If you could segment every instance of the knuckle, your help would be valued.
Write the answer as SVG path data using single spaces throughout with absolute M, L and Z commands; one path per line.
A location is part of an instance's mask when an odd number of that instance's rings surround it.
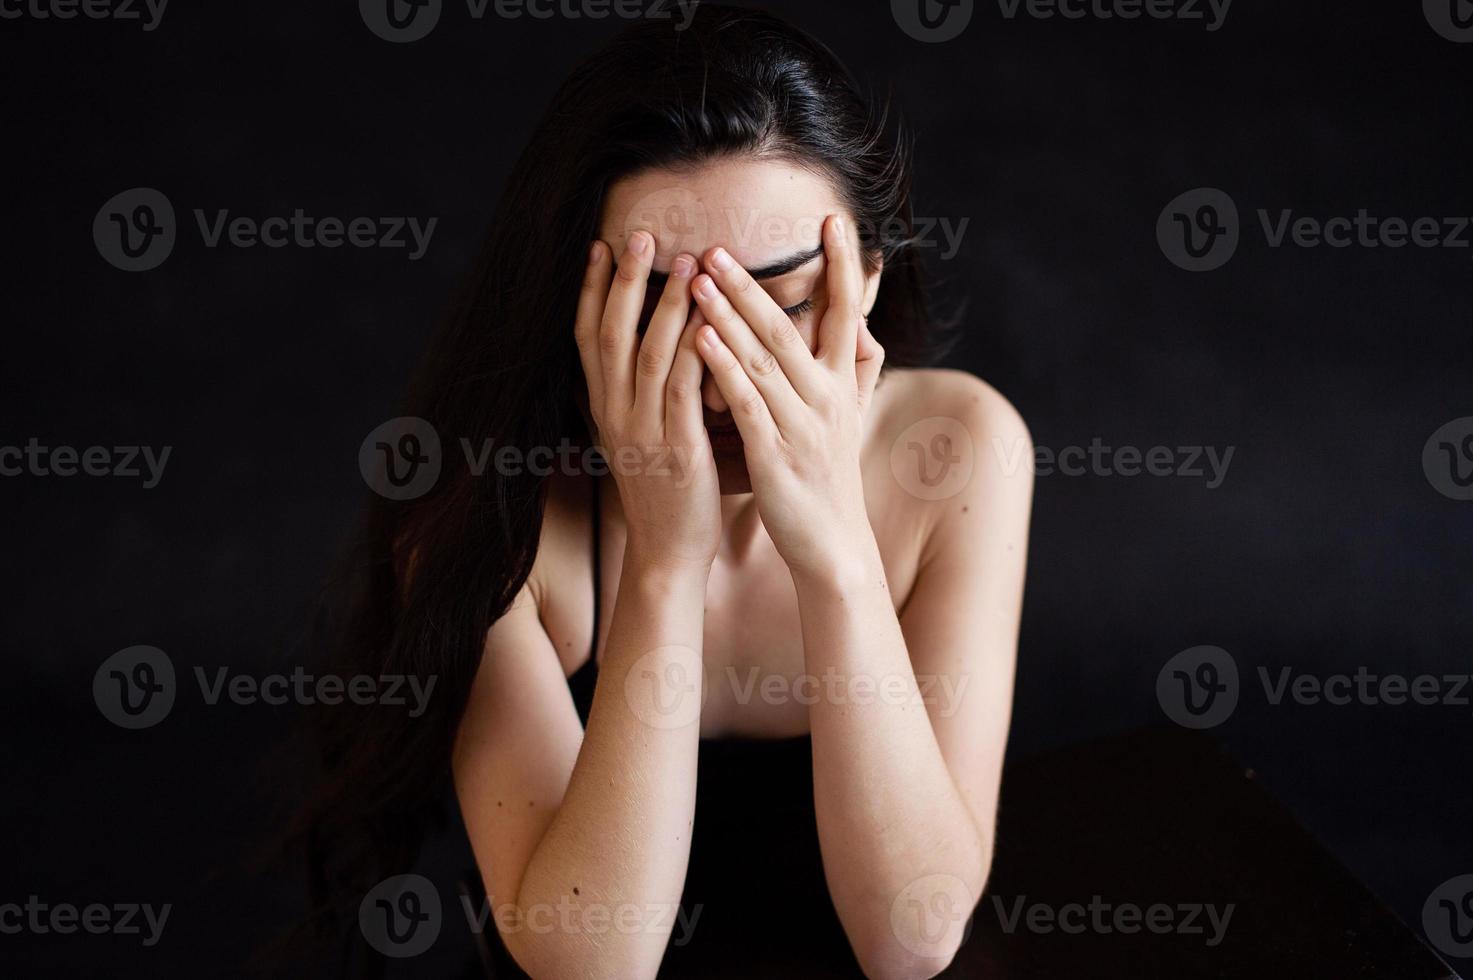
M 752 372 L 755 376 L 764 377 L 773 373 L 777 368 L 778 364 L 776 358 L 770 351 L 762 350 L 751 359 L 750 366 Z
M 683 378 L 678 379 L 672 378 L 667 384 L 667 396 L 670 401 L 679 404 L 687 404 L 695 398 L 699 389 L 688 380 Z
M 647 344 L 640 348 L 637 360 L 639 370 L 644 377 L 655 377 L 663 373 L 665 358 L 663 352 L 655 346 Z
M 793 323 L 785 317 L 782 321 L 775 323 L 771 333 L 771 342 L 774 347 L 786 349 L 792 347 L 801 340 L 800 335 Z
M 619 353 L 622 347 L 622 339 L 618 330 L 606 328 L 600 331 L 598 343 L 601 353 L 608 355 L 613 355 Z
M 616 277 L 619 282 L 626 285 L 633 285 L 641 280 L 642 274 L 640 267 L 632 261 L 627 260 L 620 263 L 616 272 Z
M 759 418 L 764 408 L 764 402 L 759 392 L 749 391 L 738 398 L 737 408 L 745 415 L 752 418 Z

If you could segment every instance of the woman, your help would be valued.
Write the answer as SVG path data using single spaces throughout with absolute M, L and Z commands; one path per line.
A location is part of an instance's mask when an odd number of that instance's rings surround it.
M 931 977 L 950 962 L 986 880 L 1010 703 L 1031 491 L 1027 429 L 1005 399 L 973 376 L 917 368 L 932 345 L 911 225 L 908 160 L 828 49 L 767 14 L 703 5 L 687 30 L 643 22 L 585 63 L 562 87 L 511 177 L 465 303 L 434 342 L 417 377 L 408 413 L 432 421 L 444 444 L 498 449 L 598 445 L 604 466 L 475 466 L 451 450 L 434 491 L 416 501 L 375 503 L 341 644 L 358 669 L 438 676 L 437 697 L 424 717 L 332 715 L 326 748 L 331 777 L 309 823 L 316 882 L 325 891 L 408 870 L 448 767 L 491 912 L 487 934 L 502 968 L 541 977 L 647 977 L 726 949 L 744 975 L 803 954 L 873 977 Z

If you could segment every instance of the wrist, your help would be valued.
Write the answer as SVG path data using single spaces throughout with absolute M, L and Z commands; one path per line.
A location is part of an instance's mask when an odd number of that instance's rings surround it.
M 888 591 L 884 568 L 877 543 L 866 521 L 862 532 L 836 536 L 835 542 L 811 558 L 800 563 L 790 563 L 790 569 L 800 600 L 804 594 L 832 596 Z
M 627 578 L 656 585 L 667 585 L 673 587 L 685 584 L 698 584 L 704 590 L 714 558 L 692 558 L 672 553 L 669 549 L 641 547 L 632 538 L 625 547 L 622 575 Z

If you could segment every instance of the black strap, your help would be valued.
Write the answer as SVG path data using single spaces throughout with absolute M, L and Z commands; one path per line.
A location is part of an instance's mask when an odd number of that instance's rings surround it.
M 593 625 L 589 661 L 596 670 L 597 663 L 596 659 L 598 643 L 601 595 L 601 530 L 600 481 L 597 476 L 590 475 L 591 492 L 592 564 L 593 599 Z

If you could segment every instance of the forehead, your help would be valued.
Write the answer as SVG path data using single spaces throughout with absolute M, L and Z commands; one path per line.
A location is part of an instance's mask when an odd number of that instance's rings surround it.
M 676 254 L 686 252 L 699 256 L 715 244 L 725 248 L 743 265 L 753 267 L 820 246 L 823 218 L 842 209 L 830 181 L 799 165 L 773 159 L 725 158 L 686 171 L 645 170 L 618 181 L 608 190 L 599 235 L 620 254 L 630 233 L 643 229 L 654 235 L 656 243 L 655 269 L 666 270 Z

